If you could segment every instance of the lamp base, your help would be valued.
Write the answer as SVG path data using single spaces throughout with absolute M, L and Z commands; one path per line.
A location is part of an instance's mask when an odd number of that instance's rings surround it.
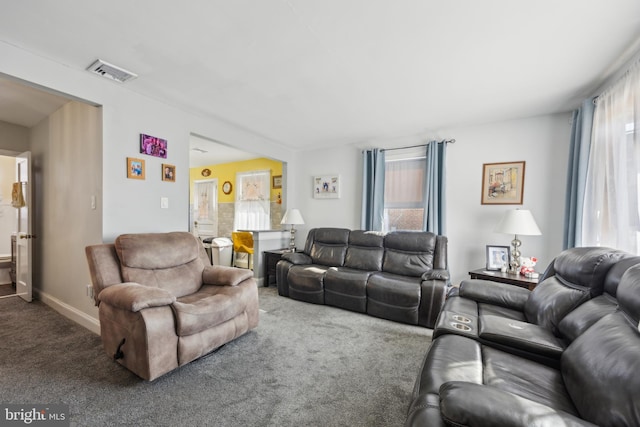
M 521 247 L 521 241 L 519 240 L 517 235 L 515 235 L 511 243 L 512 247 L 511 252 L 509 274 L 515 274 L 513 275 L 519 274 L 520 267 L 521 263 L 521 253 L 519 248 Z
M 296 248 L 295 247 L 295 233 L 296 231 L 294 226 L 293 225 L 291 226 L 290 235 L 289 252 L 295 252 Z

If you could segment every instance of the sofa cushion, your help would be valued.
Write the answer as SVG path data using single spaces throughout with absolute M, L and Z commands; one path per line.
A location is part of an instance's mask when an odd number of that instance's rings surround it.
M 381 233 L 368 231 L 355 230 L 350 233 L 349 240 L 349 245 L 347 249 L 344 266 L 356 269 L 371 271 L 380 271 L 382 268 L 382 263 L 384 252 L 383 244 L 384 238 Z
M 311 246 L 309 254 L 314 264 L 330 266 L 343 266 L 347 248 L 350 231 L 348 229 L 328 228 L 316 229 L 314 234 L 315 238 Z
M 135 282 L 140 284 L 164 289 L 179 297 L 196 292 L 202 286 L 202 272 L 205 265 L 200 257 L 200 244 L 192 234 L 185 232 L 173 232 L 171 233 L 156 233 L 124 234 L 118 237 L 115 242 L 115 249 L 121 263 L 122 279 L 127 282 Z
M 640 425 L 640 407 L 638 403 L 638 390 L 640 390 L 640 356 L 640 332 L 620 312 L 607 315 L 592 326 L 574 341 L 562 355 L 562 371 L 565 383 L 578 410 L 584 419 L 601 426 Z
M 385 235 L 384 239 L 385 251 L 382 270 L 386 272 L 400 275 L 418 277 L 422 276 L 427 271 L 433 269 L 433 262 L 436 243 L 436 235 L 432 233 L 416 232 L 392 232 Z
M 583 247 L 570 249 L 563 252 L 554 260 L 553 265 L 555 275 L 546 279 L 533 290 L 525 305 L 524 311 L 528 321 L 552 330 L 554 334 L 560 335 L 559 324 L 568 313 L 589 299 L 602 294 L 607 274 L 614 265 L 628 254 L 608 248 Z
M 388 273 L 381 272 L 371 275 L 367 284 L 367 313 L 377 317 L 381 317 L 405 323 L 417 324 L 419 316 L 419 308 L 421 300 L 421 282 L 420 278 L 399 275 Z
M 564 386 L 562 374 L 558 369 L 499 350 L 486 346 L 482 346 L 483 373 L 485 385 L 490 385 L 502 390 L 571 414 L 577 415 L 576 410 Z
M 319 265 L 295 265 L 290 268 L 288 273 L 289 295 L 292 298 L 304 301 L 320 304 L 324 304 L 324 278 L 325 274 L 330 267 Z
M 584 289 L 589 292 L 591 298 L 603 293 L 605 282 L 610 269 L 619 261 L 624 258 L 629 256 L 628 254 L 614 249 L 603 247 L 580 247 L 563 251 L 553 262 L 553 267 L 555 271 L 555 276 L 566 286 Z
M 205 285 L 199 292 L 180 298 L 171 305 L 176 319 L 176 331 L 179 336 L 188 336 L 208 329 L 234 318 L 245 311 L 254 291 L 251 286 L 211 286 Z
M 328 269 L 324 277 L 325 304 L 331 305 L 359 312 L 366 312 L 367 299 L 366 288 L 367 282 L 372 272 L 342 267 L 333 267 Z
M 571 311 L 588 299 L 588 293 L 584 290 L 567 287 L 555 276 L 548 279 L 541 285 L 539 285 L 532 291 L 532 295 L 525 305 L 525 313 L 527 321 L 544 327 L 552 331 L 555 335 L 560 335 L 558 327 L 561 320 Z

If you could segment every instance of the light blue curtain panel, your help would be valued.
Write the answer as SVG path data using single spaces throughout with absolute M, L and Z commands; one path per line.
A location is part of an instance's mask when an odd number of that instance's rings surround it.
M 563 248 L 566 249 L 582 245 L 581 233 L 584 196 L 588 165 L 594 114 L 594 99 L 590 98 L 583 101 L 580 108 L 573 112 L 568 170 L 565 206 Z
M 364 230 L 381 231 L 383 226 L 384 208 L 385 168 L 385 156 L 384 151 L 377 148 L 363 151 L 363 194 L 362 205 L 361 228 Z
M 443 141 L 439 142 L 435 141 L 430 141 L 426 148 L 425 198 L 425 214 L 423 220 L 423 229 L 430 232 L 441 235 L 446 235 L 446 152 L 447 142 Z

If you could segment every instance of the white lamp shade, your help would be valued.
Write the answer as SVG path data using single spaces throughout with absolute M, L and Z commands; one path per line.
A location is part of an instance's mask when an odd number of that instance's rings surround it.
M 519 235 L 541 235 L 541 232 L 529 210 L 515 209 L 506 212 L 500 222 L 493 231 L 501 233 Z
M 288 209 L 282 219 L 281 224 L 288 224 L 295 225 L 304 224 L 304 221 L 302 216 L 299 210 L 297 209 Z

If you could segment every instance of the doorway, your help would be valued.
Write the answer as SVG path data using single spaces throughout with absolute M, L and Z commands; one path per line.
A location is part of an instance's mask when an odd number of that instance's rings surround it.
M 248 228 L 277 230 L 281 228 L 280 222 L 283 215 L 283 193 L 286 189 L 286 179 L 282 179 L 286 172 L 286 163 L 262 155 L 241 150 L 219 141 L 191 133 L 189 142 L 190 194 L 189 217 L 189 230 L 197 234 L 195 225 L 198 217 L 205 218 L 205 224 L 210 230 L 209 236 L 231 238 L 231 233 L 236 230 L 236 206 L 243 187 L 238 177 L 243 174 L 259 171 L 268 173 L 268 179 L 262 184 L 265 204 L 263 209 L 269 212 L 269 222 L 258 227 L 248 227 Z M 207 214 L 203 216 L 201 204 L 198 199 L 199 193 L 198 187 L 206 189 L 206 201 L 215 205 L 205 205 Z
M 16 210 L 11 204 L 11 192 L 12 184 L 15 180 L 16 172 L 16 164 L 15 157 L 0 155 L 0 296 L 4 296 L 15 295 L 15 265 L 13 261 L 15 252 L 15 234 L 17 230 L 17 221 Z

